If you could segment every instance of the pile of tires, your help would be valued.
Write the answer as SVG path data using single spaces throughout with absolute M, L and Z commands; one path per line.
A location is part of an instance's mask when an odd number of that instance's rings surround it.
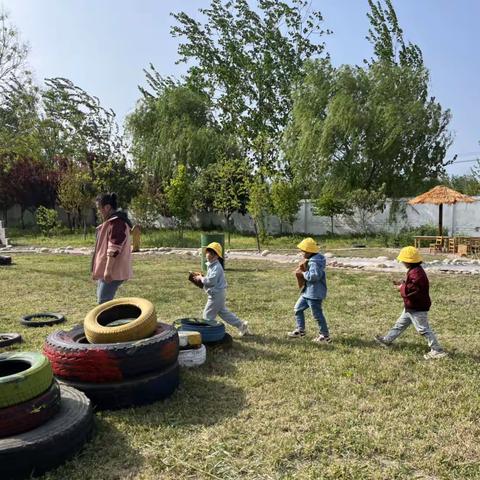
M 192 331 L 199 332 L 201 336 L 203 344 L 208 348 L 218 348 L 227 349 L 231 347 L 233 343 L 231 335 L 226 332 L 225 325 L 221 322 L 213 321 L 206 321 L 202 319 L 194 318 L 182 318 L 175 321 L 174 324 L 178 326 L 179 332 L 187 332 Z
M 87 395 L 98 409 L 117 409 L 150 403 L 167 398 L 175 391 L 179 383 L 179 340 L 177 330 L 170 325 L 157 321 L 155 309 L 151 302 L 138 298 L 123 298 L 104 303 L 88 313 L 83 324 L 74 327 L 68 331 L 59 330 L 48 336 L 44 345 L 44 353 L 50 360 L 55 377 L 63 384 L 79 389 Z
M 0 353 L 0 479 L 20 479 L 43 473 L 63 463 L 78 452 L 89 438 L 93 429 L 93 414 L 90 400 L 81 392 L 69 387 L 61 385 L 54 379 L 52 369 L 46 357 L 40 353 L 30 352 Z
M 206 360 L 206 350 L 205 345 L 202 344 L 202 338 L 200 333 L 196 331 L 178 331 L 180 348 L 178 360 L 181 367 L 193 367 L 202 365 Z

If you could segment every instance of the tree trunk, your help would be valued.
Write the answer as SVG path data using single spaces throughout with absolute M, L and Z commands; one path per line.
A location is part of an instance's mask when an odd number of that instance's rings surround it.
M 71 213 L 69 212 L 65 212 L 67 213 L 67 217 L 68 227 L 71 232 L 73 231 L 72 224 Z
M 329 218 L 331 218 L 331 233 L 333 237 L 334 234 L 334 217 L 333 215 Z
M 22 206 L 21 209 L 21 225 L 22 229 L 25 229 L 24 218 L 25 209 Z
M 257 247 L 259 254 L 261 251 L 260 240 L 257 225 L 257 223 L 254 219 L 254 228 L 256 237 Z
M 86 240 L 87 236 L 87 227 L 86 218 L 84 215 L 83 224 L 83 228 L 84 240 Z
M 230 223 L 230 215 L 227 215 L 226 213 L 225 217 L 226 221 L 227 237 L 228 246 L 230 249 L 231 245 L 231 240 Z

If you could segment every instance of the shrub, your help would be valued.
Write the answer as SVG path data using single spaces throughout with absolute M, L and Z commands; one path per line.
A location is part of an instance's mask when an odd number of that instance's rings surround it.
M 58 215 L 57 211 L 53 209 L 49 209 L 43 206 L 37 208 L 35 215 L 36 224 L 40 229 L 43 235 L 49 236 L 51 232 L 55 231 L 59 226 Z

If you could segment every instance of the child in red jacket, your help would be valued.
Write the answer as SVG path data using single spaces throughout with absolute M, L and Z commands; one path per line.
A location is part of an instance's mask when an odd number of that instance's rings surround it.
M 399 290 L 404 302 L 404 310 L 391 330 L 384 336 L 374 336 L 375 340 L 385 347 L 389 347 L 396 338 L 401 335 L 410 324 L 413 324 L 418 333 L 424 336 L 427 340 L 430 350 L 424 357 L 426 359 L 436 359 L 445 357 L 447 354 L 440 345 L 428 322 L 428 312 L 431 305 L 431 301 L 429 295 L 429 282 L 426 274 L 421 265 L 422 259 L 418 251 L 415 247 L 410 246 L 402 249 L 398 255 L 397 260 L 403 263 L 408 270 L 405 281 L 400 284 L 395 283 L 395 287 Z

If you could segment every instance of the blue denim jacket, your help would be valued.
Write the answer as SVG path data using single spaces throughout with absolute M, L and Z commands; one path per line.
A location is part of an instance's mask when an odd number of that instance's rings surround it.
M 203 282 L 204 288 L 208 295 L 213 295 L 218 292 L 227 288 L 227 284 L 223 268 L 218 260 L 213 261 L 215 262 L 206 262 L 207 268 L 207 274 L 204 278 Z
M 308 259 L 308 271 L 304 272 L 303 275 L 306 281 L 306 284 L 302 293 L 302 296 L 309 299 L 318 299 L 320 300 L 325 298 L 327 294 L 326 275 L 325 270 L 326 262 L 325 258 L 322 254 L 318 253 Z

